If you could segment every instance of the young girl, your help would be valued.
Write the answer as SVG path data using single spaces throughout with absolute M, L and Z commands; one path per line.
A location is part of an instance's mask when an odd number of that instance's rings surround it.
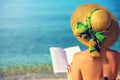
M 71 65 L 68 65 L 67 70 L 68 68 L 68 80 L 116 80 L 117 75 L 118 71 L 118 68 L 120 64 L 120 54 L 116 51 L 109 49 L 109 47 L 115 43 L 118 38 L 119 34 L 119 27 L 117 22 L 114 16 L 105 8 L 99 5 L 95 4 L 86 4 L 79 7 L 74 11 L 72 16 L 71 19 L 72 30 L 77 39 L 82 43 L 87 46 L 88 46 L 88 50 L 76 53 L 73 57 L 73 60 Z

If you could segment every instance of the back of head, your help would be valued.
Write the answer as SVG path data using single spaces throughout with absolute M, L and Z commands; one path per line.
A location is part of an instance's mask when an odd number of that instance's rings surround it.
M 85 45 L 88 46 L 91 53 L 91 56 L 94 57 L 99 57 L 100 55 L 99 53 L 101 48 L 107 48 L 111 46 L 115 43 L 118 38 L 119 34 L 119 26 L 117 21 L 111 12 L 109 11 L 105 8 L 99 5 L 95 4 L 85 4 L 81 6 L 76 9 L 73 13 L 71 17 L 71 24 L 73 33 L 78 40 Z

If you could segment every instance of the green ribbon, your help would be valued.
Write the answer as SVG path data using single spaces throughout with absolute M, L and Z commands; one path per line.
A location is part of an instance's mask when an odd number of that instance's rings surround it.
M 90 52 L 96 51 L 100 51 L 100 47 L 98 46 L 101 46 L 103 43 L 105 39 L 105 37 L 103 33 L 103 31 L 97 32 L 94 31 L 91 26 L 91 15 L 96 11 L 100 9 L 99 8 L 92 10 L 89 17 L 86 19 L 86 23 L 84 24 L 80 22 L 77 23 L 77 29 L 83 31 L 79 33 L 81 38 L 84 33 L 90 40 L 88 41 L 92 40 L 91 39 L 97 43 L 97 45 L 90 47 L 89 46 Z

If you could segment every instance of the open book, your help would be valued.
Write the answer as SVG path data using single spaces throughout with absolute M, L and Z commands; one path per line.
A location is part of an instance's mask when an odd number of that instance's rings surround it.
M 72 61 L 72 60 L 73 55 L 77 52 L 80 52 L 81 51 L 79 47 L 80 46 L 73 46 L 75 47 L 71 47 L 63 49 L 58 47 L 51 47 L 50 50 L 51 58 L 52 60 L 54 73 L 62 73 L 67 72 L 67 65 L 71 65 Z

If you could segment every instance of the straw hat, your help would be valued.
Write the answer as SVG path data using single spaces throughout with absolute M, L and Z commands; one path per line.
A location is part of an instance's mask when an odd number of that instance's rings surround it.
M 119 34 L 119 27 L 118 23 L 115 18 L 110 11 L 109 11 L 105 8 L 99 5 L 95 4 L 85 4 L 81 6 L 76 9 L 73 13 L 71 17 L 71 24 L 73 33 L 78 40 L 85 45 L 89 47 L 94 45 L 94 46 L 99 43 L 96 39 L 97 37 L 98 39 L 102 37 L 101 42 L 103 42 L 99 45 L 97 46 L 100 48 L 107 48 L 114 44 L 118 38 Z M 83 30 L 87 32 L 85 33 L 91 33 L 86 35 L 88 36 L 85 35 L 87 34 L 82 34 L 85 32 L 82 32 Z M 101 35 L 100 36 L 98 35 L 96 38 L 96 32 L 99 32 L 97 33 Z M 92 39 L 91 35 L 94 35 L 94 39 Z M 92 29 L 92 33 L 91 31 Z M 78 29 L 79 28 L 81 29 Z

